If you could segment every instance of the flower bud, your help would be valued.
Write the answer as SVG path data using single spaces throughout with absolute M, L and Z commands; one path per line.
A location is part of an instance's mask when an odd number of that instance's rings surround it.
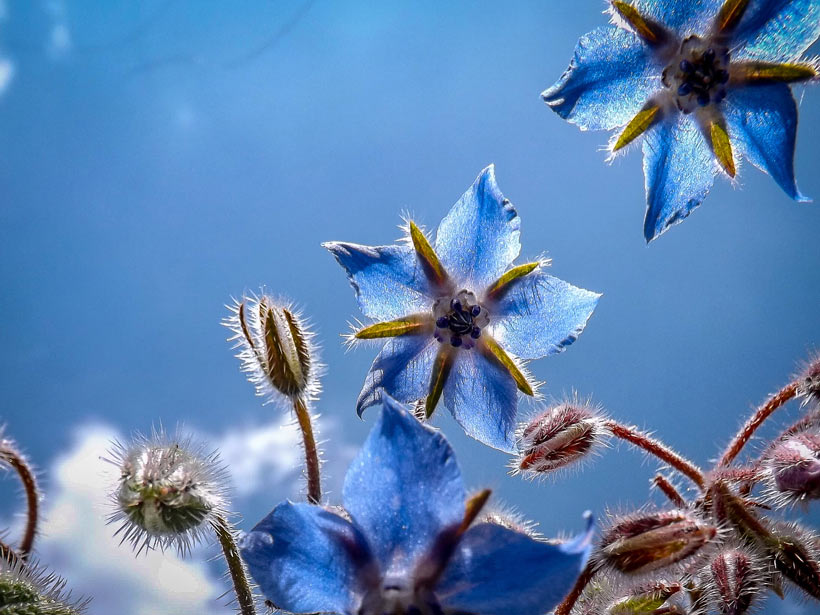
M 820 599 L 820 557 L 817 550 L 818 537 L 796 524 L 780 522 L 773 525 L 771 532 L 772 539 L 769 543 L 768 550 L 773 559 L 774 568 L 795 585 L 814 598 Z
M 744 549 L 737 549 L 731 548 L 722 550 L 713 557 L 703 577 L 703 583 L 709 589 L 715 609 L 722 615 L 742 615 L 748 611 L 757 597 L 763 592 L 763 583 L 759 571 L 759 566 L 752 555 Z
M 794 502 L 815 499 L 820 499 L 820 431 L 810 431 L 796 434 L 775 445 L 769 453 L 765 462 L 771 490 L 775 495 L 775 499 L 787 502 Z
M 641 584 L 628 589 L 625 596 L 619 598 L 612 602 L 606 611 L 607 615 L 653 615 L 659 609 L 665 606 L 670 598 L 682 590 L 680 583 L 671 583 L 664 581 L 657 581 L 649 583 Z
M 663 512 L 641 513 L 616 520 L 603 535 L 600 547 L 600 557 L 603 562 L 626 574 L 644 573 L 681 562 L 693 556 L 718 533 L 715 527 L 697 518 L 689 512 L 681 510 L 672 510 Z
M 79 615 L 85 611 L 88 601 L 74 601 L 69 594 L 65 592 L 65 581 L 53 574 L 49 574 L 36 565 L 17 560 L 12 563 L 0 557 L 0 613 L 11 615 Z
M 229 308 L 232 314 L 222 322 L 235 334 L 228 341 L 236 341 L 235 348 L 239 349 L 237 356 L 241 362 L 241 370 L 248 375 L 248 380 L 255 386 L 257 394 L 272 401 L 278 397 L 307 400 L 315 398 L 319 391 L 318 377 L 320 369 L 316 356 L 317 350 L 312 340 L 313 334 L 299 313 L 290 306 L 277 303 L 269 295 L 244 297 Z
M 803 398 L 806 404 L 814 403 L 820 405 L 820 354 L 818 354 L 807 363 L 798 378 L 797 395 Z
M 563 403 L 547 409 L 522 427 L 519 434 L 518 456 L 516 462 L 516 470 L 542 475 L 570 465 L 587 457 L 603 441 L 607 434 L 601 416 L 591 408 L 577 403 Z
M 116 443 L 109 461 L 117 466 L 121 473 L 117 487 L 112 496 L 115 511 L 110 515 L 109 522 L 120 522 L 120 528 L 116 532 L 140 551 L 158 546 L 162 549 L 174 544 L 183 555 L 201 538 L 215 518 L 224 514 L 226 473 L 216 453 L 207 454 L 201 445 L 195 445 L 188 439 L 170 438 L 160 431 L 149 438 L 138 436 L 129 444 Z

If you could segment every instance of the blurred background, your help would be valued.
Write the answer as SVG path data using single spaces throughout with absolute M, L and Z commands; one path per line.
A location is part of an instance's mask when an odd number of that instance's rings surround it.
M 339 334 L 360 314 L 343 272 L 319 243 L 330 239 L 382 245 L 396 239 L 402 210 L 432 229 L 485 165 L 494 161 L 500 187 L 522 216 L 522 259 L 548 254 L 556 276 L 604 295 L 585 332 L 567 352 L 531 364 L 548 397 L 589 396 L 621 421 L 647 428 L 703 466 L 716 457 L 750 409 L 783 384 L 820 343 L 820 208 L 791 202 L 768 177 L 746 163 L 736 187 L 719 178 L 707 201 L 688 220 L 647 247 L 643 239 L 644 183 L 638 151 L 606 165 L 606 133 L 581 133 L 542 104 L 538 94 L 562 74 L 580 35 L 606 22 L 603 1 L 332 2 L 328 0 L 159 0 L 91 2 L 4 0 L 0 6 L 0 419 L 42 471 L 46 520 L 38 554 L 78 592 L 95 596 L 91 614 L 228 613 L 219 566 L 202 563 L 215 552 L 205 547 L 189 560 L 155 553 L 138 559 L 112 539 L 104 501 L 112 470 L 101 459 L 110 440 L 156 425 L 183 426 L 221 450 L 233 473 L 233 504 L 247 530 L 282 498 L 300 498 L 299 452 L 287 412 L 261 404 L 239 370 L 220 323 L 230 298 L 261 287 L 297 302 L 316 325 L 328 369 L 320 409 L 330 502 L 338 503 L 344 470 L 374 421 L 374 413 L 357 420 L 353 404 L 376 349 L 367 346 L 346 354 Z M 469 440 L 443 410 L 435 420 L 454 445 L 469 487 L 493 487 L 496 498 L 536 521 L 548 536 L 580 530 L 582 511 L 630 510 L 646 502 L 657 463 L 621 445 L 579 471 L 539 484 L 507 476 L 507 456 Z M 802 192 L 820 198 L 819 91 L 808 89 L 801 105 L 796 167 Z M 0 521 L 19 528 L 21 504 L 12 475 L 0 482 Z M 764 613 L 797 615 L 816 612 L 817 605 L 769 598 Z M 798 410 L 791 407 L 762 433 L 773 436 Z M 816 506 L 813 513 L 791 512 L 820 526 Z

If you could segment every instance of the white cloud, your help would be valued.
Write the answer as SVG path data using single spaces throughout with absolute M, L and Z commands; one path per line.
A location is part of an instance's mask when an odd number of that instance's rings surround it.
M 108 491 L 117 478 L 117 469 L 101 460 L 117 434 L 109 428 L 97 426 L 80 429 L 74 448 L 57 460 L 48 476 L 48 482 L 51 486 L 45 502 L 45 519 L 37 549 L 39 559 L 51 569 L 65 577 L 73 593 L 94 597 L 89 612 L 93 615 L 154 615 L 161 613 L 180 615 L 212 615 L 232 613 L 218 598 L 226 588 L 221 581 L 212 579 L 202 557 L 195 556 L 184 561 L 172 553 L 152 552 L 136 557 L 128 545 L 121 545 L 112 536 L 114 528 L 105 522 L 109 510 Z
M 10 84 L 14 74 L 14 64 L 7 58 L 0 57 L 0 95 L 3 94 Z

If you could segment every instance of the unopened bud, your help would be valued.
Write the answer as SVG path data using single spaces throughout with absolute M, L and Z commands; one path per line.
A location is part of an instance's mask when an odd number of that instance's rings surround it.
M 629 574 L 648 572 L 681 562 L 691 557 L 714 538 L 717 531 L 715 527 L 697 518 L 687 511 L 675 510 L 662 512 L 638 514 L 616 520 L 602 536 L 600 556 L 603 561 L 621 572 Z
M 120 479 L 112 495 L 114 510 L 108 521 L 121 523 L 117 533 L 140 551 L 158 546 L 163 549 L 173 545 L 182 553 L 189 551 L 191 546 L 199 541 L 215 518 L 224 514 L 226 473 L 216 453 L 207 454 L 202 446 L 193 444 L 190 439 L 169 438 L 165 433 L 154 433 L 150 439 L 139 435 L 129 444 L 116 443 L 109 461 L 120 469 Z
M 742 615 L 748 611 L 757 597 L 761 595 L 763 588 L 759 571 L 759 566 L 750 553 L 741 549 L 724 549 L 714 556 L 710 563 L 703 580 L 705 585 L 710 591 L 715 608 L 720 615 Z
M 242 370 L 256 389 L 257 394 L 271 401 L 279 397 L 308 400 L 314 398 L 319 393 L 317 350 L 312 340 L 313 334 L 301 316 L 291 306 L 278 303 L 269 296 L 264 295 L 245 297 L 229 308 L 232 314 L 222 322 L 235 334 L 228 341 L 235 341 Z
M 72 601 L 70 594 L 65 591 L 65 581 L 55 575 L 47 573 L 36 565 L 17 560 L 13 563 L 0 557 L 0 613 L 12 615 L 79 615 L 86 610 L 87 601 Z
M 794 502 L 820 498 L 820 431 L 809 431 L 793 435 L 774 446 L 768 455 L 765 463 L 769 477 L 770 489 L 783 501 Z
M 815 403 L 820 405 L 820 352 L 816 356 L 807 363 L 798 378 L 797 395 L 803 398 L 805 403 Z
M 773 558 L 774 568 L 795 585 L 814 598 L 820 599 L 820 563 L 816 546 L 818 537 L 812 533 L 796 524 L 780 522 L 774 525 L 771 532 L 773 539 L 769 548 L 770 554 Z
M 522 427 L 519 434 L 519 452 L 515 469 L 535 474 L 545 474 L 568 466 L 587 457 L 605 438 L 607 433 L 600 414 L 593 409 L 577 403 L 563 403 L 547 409 Z
M 615 600 L 607 609 L 607 615 L 652 615 L 667 604 L 670 598 L 682 590 L 682 586 L 678 583 L 669 583 L 665 581 L 657 581 L 650 583 L 642 584 L 628 589 L 626 595 Z

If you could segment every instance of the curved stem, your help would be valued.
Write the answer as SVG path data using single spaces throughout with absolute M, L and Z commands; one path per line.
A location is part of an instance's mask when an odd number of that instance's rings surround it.
M 668 479 L 661 474 L 657 474 L 652 480 L 652 485 L 659 489 L 673 504 L 679 508 L 686 508 L 686 501 Z
M 705 481 L 702 471 L 693 463 L 683 457 L 659 441 L 639 431 L 633 427 L 622 425 L 613 420 L 608 420 L 605 424 L 612 434 L 617 437 L 623 439 L 657 457 L 689 478 L 702 490 L 705 488 Z
M 304 403 L 301 399 L 297 398 L 294 401 L 294 410 L 303 436 L 305 456 L 305 464 L 308 490 L 307 497 L 308 501 L 313 504 L 319 504 L 321 496 L 320 464 L 318 450 L 314 435 L 309 411 Z
M 18 554 L 24 561 L 32 549 L 36 535 L 39 516 L 39 491 L 34 473 L 23 456 L 14 447 L 10 441 L 0 439 L 0 461 L 5 462 L 16 471 L 23 485 L 27 502 L 27 514 L 25 531 L 19 547 Z
M 253 593 L 243 564 L 241 560 L 235 538 L 233 529 L 227 520 L 221 515 L 214 520 L 212 525 L 222 548 L 223 552 L 234 587 L 241 615 L 256 615 Z
M 745 445 L 750 440 L 754 433 L 771 414 L 785 403 L 795 397 L 798 387 L 798 382 L 792 382 L 767 400 L 762 406 L 760 406 L 744 425 L 729 445 L 718 463 L 718 467 L 727 466 L 735 459 Z
M 595 565 L 590 561 L 581 573 L 570 592 L 558 606 L 554 611 L 554 615 L 569 615 L 572 609 L 586 587 L 592 579 L 597 571 Z

